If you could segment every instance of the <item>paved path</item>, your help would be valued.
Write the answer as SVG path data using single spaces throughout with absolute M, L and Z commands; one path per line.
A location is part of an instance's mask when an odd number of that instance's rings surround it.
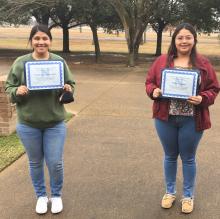
M 181 215 L 179 200 L 171 210 L 160 209 L 160 199 L 164 192 L 162 166 L 162 150 L 155 132 L 151 115 L 151 101 L 145 96 L 144 83 L 145 76 L 144 69 L 138 67 L 134 69 L 121 66 L 115 74 L 109 67 L 109 73 L 105 74 L 99 69 L 92 68 L 80 73 L 76 71 L 75 77 L 77 82 L 76 102 L 67 106 L 68 110 L 73 112 L 77 115 L 68 123 L 68 134 L 65 149 L 65 180 L 63 192 L 64 211 L 58 215 L 53 215 L 49 212 L 43 216 L 39 216 L 34 212 L 35 204 L 35 199 L 28 172 L 27 159 L 25 155 L 7 169 L 0 173 L 0 219 L 30 219 L 41 218 L 80 219 L 175 219 L 181 218 L 210 219 L 220 219 L 220 154 L 219 139 L 220 119 L 219 115 L 220 109 L 220 103 L 219 98 L 212 110 L 213 128 L 205 133 L 198 151 L 198 171 L 195 210 L 191 215 Z M 177 182 L 178 200 L 181 198 L 181 166 L 179 166 Z M 105 70 L 108 70 L 108 65 Z

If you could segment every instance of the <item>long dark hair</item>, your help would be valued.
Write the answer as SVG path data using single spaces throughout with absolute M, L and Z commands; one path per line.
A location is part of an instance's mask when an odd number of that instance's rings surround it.
M 50 31 L 48 27 L 46 25 L 42 24 L 38 24 L 34 26 L 33 25 L 31 32 L 30 31 L 29 42 L 31 43 L 33 36 L 38 32 L 42 32 L 46 34 L 47 34 L 50 39 L 51 40 L 52 40 L 52 36 Z
M 190 65 L 191 63 L 194 68 L 196 61 L 196 56 L 197 52 L 196 50 L 197 38 L 197 34 L 194 28 L 191 24 L 187 23 L 180 23 L 176 28 L 172 36 L 171 44 L 170 45 L 168 51 L 167 63 L 167 67 L 169 67 L 174 58 L 178 57 L 177 56 L 177 51 L 175 43 L 175 40 L 177 35 L 182 29 L 186 29 L 186 30 L 190 31 L 194 38 L 194 44 L 190 54 Z

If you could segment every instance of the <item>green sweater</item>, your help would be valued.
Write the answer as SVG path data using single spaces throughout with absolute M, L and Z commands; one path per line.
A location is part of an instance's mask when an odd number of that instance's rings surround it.
M 46 128 L 54 126 L 57 123 L 64 120 L 66 111 L 63 105 L 59 103 L 59 96 L 61 92 L 61 89 L 45 90 L 29 90 L 28 94 L 23 96 L 17 96 L 16 94 L 17 88 L 21 85 L 25 85 L 24 72 L 24 63 L 28 61 L 34 61 L 31 54 L 27 54 L 16 59 L 11 68 L 6 82 L 6 86 L 5 90 L 10 96 L 12 103 L 16 103 L 17 114 L 18 118 L 18 122 L 24 124 L 37 128 Z M 50 52 L 50 56 L 49 60 L 60 60 L 64 61 L 64 83 L 72 86 L 73 90 L 75 83 L 72 78 L 72 74 L 63 58 Z

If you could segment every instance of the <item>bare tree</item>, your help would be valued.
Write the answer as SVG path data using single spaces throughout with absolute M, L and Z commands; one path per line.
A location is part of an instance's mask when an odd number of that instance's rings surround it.
M 135 61 L 137 60 L 138 56 L 139 47 L 142 39 L 142 36 L 145 30 L 148 23 L 149 23 L 150 11 L 150 4 L 149 4 L 151 0 L 107 0 L 109 3 L 113 5 L 119 16 L 124 27 L 126 40 L 127 41 L 128 51 L 128 65 L 131 66 L 135 66 Z

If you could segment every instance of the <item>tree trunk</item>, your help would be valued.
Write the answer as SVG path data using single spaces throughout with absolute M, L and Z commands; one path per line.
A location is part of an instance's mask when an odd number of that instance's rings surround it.
M 50 18 L 48 14 L 44 14 L 43 16 L 42 14 L 42 24 L 44 24 L 48 26 L 49 26 L 49 18 Z
M 95 25 L 90 24 L 90 27 L 92 31 L 93 35 L 93 42 L 95 46 L 95 58 L 96 62 L 98 62 L 101 54 L 100 49 L 98 37 L 97 30 L 97 26 Z
M 161 54 L 162 39 L 162 31 L 160 28 L 157 33 L 157 42 L 156 51 L 155 55 L 158 56 L 162 55 Z
M 139 32 L 140 36 L 139 37 L 132 40 L 132 41 L 128 39 L 127 38 L 128 52 L 128 66 L 130 67 L 134 67 L 136 64 L 137 59 L 138 61 L 139 47 L 140 46 L 143 32 Z M 132 38 L 130 37 L 129 37 L 130 39 Z
M 69 47 L 69 29 L 67 25 L 63 25 L 62 27 L 63 31 L 63 52 L 65 53 L 69 53 L 70 52 Z
M 129 34 L 126 36 L 128 48 L 128 53 L 129 51 L 128 58 L 128 66 L 133 67 L 136 65 L 136 61 L 138 60 L 139 48 L 139 47 L 141 43 L 143 32 L 145 30 L 139 29 L 134 30 L 136 31 L 128 31 Z M 134 37 L 135 36 L 137 37 Z
M 141 43 L 142 39 L 140 42 L 135 42 L 134 48 L 134 52 L 135 58 L 134 56 L 135 60 L 136 61 L 137 61 L 139 57 L 139 47 Z
M 134 67 L 135 65 L 135 51 L 133 43 L 132 34 L 126 34 L 126 37 L 128 49 L 128 66 L 130 67 Z
M 130 67 L 134 67 L 135 65 L 135 56 L 134 51 L 129 51 L 128 56 L 128 66 Z
M 153 28 L 154 30 L 157 34 L 157 40 L 156 51 L 155 56 L 159 56 L 161 55 L 162 39 L 162 35 L 163 31 L 167 24 L 167 22 L 166 24 L 163 20 L 159 19 L 158 21 L 157 19 L 157 25 L 153 25 Z
M 136 64 L 137 59 L 138 61 L 138 56 L 140 41 L 142 40 L 137 40 L 134 42 L 130 42 L 130 45 L 128 45 L 128 66 L 130 67 L 134 67 Z
M 135 55 L 134 42 L 133 44 L 134 38 L 133 40 L 134 36 L 134 30 L 129 29 L 128 25 L 125 30 L 125 34 L 128 48 L 128 66 L 130 67 L 134 67 L 135 65 Z

